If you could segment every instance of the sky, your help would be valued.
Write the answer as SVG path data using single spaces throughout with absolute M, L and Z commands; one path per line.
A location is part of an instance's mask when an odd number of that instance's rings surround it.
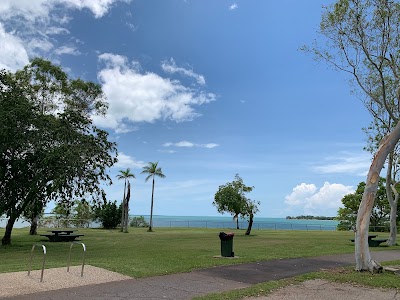
M 62 67 L 71 77 L 100 83 L 110 105 L 106 117 L 92 117 L 95 124 L 109 132 L 111 140 L 118 144 L 119 161 L 109 172 L 114 184 L 104 187 L 108 200 L 121 202 L 123 195 L 123 181 L 115 179 L 119 171 L 129 168 L 136 178 L 131 181 L 130 215 L 150 215 L 151 181 L 146 182 L 141 170 L 149 162 L 158 162 L 166 178 L 155 178 L 154 214 L 176 216 L 219 216 L 212 203 L 219 186 L 231 181 L 239 174 L 247 185 L 256 187 L 247 197 L 261 202 L 256 217 L 281 217 L 302 215 L 335 216 L 344 195 L 354 192 L 358 182 L 365 181 L 372 155 L 362 149 L 366 144 L 366 136 L 362 129 L 370 124 L 372 119 L 360 100 L 352 95 L 348 77 L 300 50 L 303 45 L 311 45 L 317 34 L 323 6 L 331 4 L 333 0 L 300 1 L 296 0 L 267 1 L 262 0 L 0 0 L 0 67 L 14 72 L 27 64 L 32 57 L 43 57 Z

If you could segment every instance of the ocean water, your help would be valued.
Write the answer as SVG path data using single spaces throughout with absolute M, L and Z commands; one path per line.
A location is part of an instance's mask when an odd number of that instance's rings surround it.
M 236 229 L 236 223 L 231 216 L 169 216 L 153 215 L 153 227 L 169 227 L 206 228 Z M 337 221 L 329 220 L 298 220 L 282 218 L 272 218 L 258 217 L 254 217 L 253 230 L 269 229 L 276 230 L 305 230 L 309 231 L 314 230 L 324 230 L 335 231 L 338 223 Z M 16 228 L 27 227 L 31 225 L 27 222 L 19 219 L 14 226 Z M 239 219 L 239 225 L 240 229 L 246 229 L 248 225 L 247 220 Z M 0 228 L 5 228 L 7 220 L 4 217 L 0 219 Z M 90 227 L 98 227 L 101 225 L 93 221 Z M 149 222 L 150 216 L 144 216 L 145 220 Z
M 236 229 L 236 221 L 234 221 L 232 217 L 226 216 L 179 216 L 163 216 L 157 215 L 153 217 L 153 227 L 186 227 L 211 228 L 232 229 Z M 339 222 L 330 220 L 298 220 L 282 218 L 272 218 L 254 217 L 253 229 L 294 230 L 327 230 L 334 231 Z M 239 225 L 240 229 L 246 229 L 248 225 L 247 220 L 239 219 Z M 144 216 L 147 221 L 149 222 L 149 216 Z

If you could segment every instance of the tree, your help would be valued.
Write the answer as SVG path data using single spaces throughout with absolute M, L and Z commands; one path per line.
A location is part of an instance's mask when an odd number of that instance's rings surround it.
M 94 208 L 93 210 L 94 210 L 95 219 L 100 221 L 103 227 L 103 228 L 108 229 L 116 228 L 120 223 L 121 219 L 122 208 L 122 204 L 118 207 L 116 203 L 116 199 L 114 202 L 109 201 L 111 202 L 104 201 L 104 203 L 99 206 Z
M 65 227 L 69 227 L 69 220 L 71 217 L 73 213 L 73 207 L 74 203 L 68 202 L 58 202 L 52 210 L 51 213 L 55 215 L 55 219 L 58 221 L 58 226 Z
M 368 245 L 368 229 L 376 192 L 379 184 L 380 173 L 388 155 L 392 153 L 400 137 L 399 109 L 400 101 L 400 80 L 399 76 L 400 52 L 400 30 L 398 23 L 400 16 L 400 6 L 397 1 L 385 0 L 337 0 L 335 4 L 325 8 L 320 26 L 320 33 L 326 43 L 323 47 L 317 44 L 311 50 L 305 46 L 304 50 L 313 52 L 317 58 L 324 60 L 339 70 L 349 74 L 353 82 L 354 90 L 375 118 L 380 116 L 382 111 L 393 121 L 393 125 L 381 140 L 373 158 L 367 177 L 365 190 L 357 213 L 355 244 L 356 270 L 360 271 L 367 270 L 374 272 L 382 271 L 382 266 L 371 258 Z
M 60 202 L 72 202 L 74 198 L 81 198 L 86 194 L 90 195 L 92 201 L 97 202 L 105 199 L 105 194 L 99 183 L 111 184 L 111 179 L 105 170 L 116 162 L 116 144 L 108 141 L 108 133 L 96 127 L 92 122 L 91 115 L 103 113 L 107 106 L 100 86 L 93 83 L 70 79 L 61 69 L 42 59 L 35 59 L 22 70 L 13 73 L 5 71 L 0 71 L 0 215 L 6 213 L 8 220 L 2 244 L 10 244 L 12 229 L 17 218 L 34 206 L 43 208 L 51 199 Z M 62 76 L 54 76 L 49 79 L 44 79 L 43 74 L 50 72 L 61 72 Z M 54 81 L 53 85 L 42 85 L 37 82 Z M 53 99 L 53 104 L 38 99 Z M 49 97 L 43 98 L 44 93 Z
M 137 216 L 139 217 L 134 217 L 130 222 L 130 227 L 149 227 L 149 225 L 147 221 L 145 220 L 144 216 Z
M 355 192 L 354 193 L 345 195 L 342 199 L 343 208 L 339 208 L 338 212 L 337 221 L 339 219 L 338 230 L 350 230 L 355 228 L 356 224 L 358 208 L 359 208 L 366 185 L 365 182 L 360 182 Z M 371 214 L 370 221 L 370 231 L 385 231 L 390 209 L 386 193 L 385 179 L 381 177 L 379 183 L 376 197 L 374 207 Z
M 129 177 L 130 178 L 135 178 L 135 175 L 132 173 L 130 173 L 130 168 L 128 168 L 124 171 L 122 170 L 118 171 L 121 173 L 116 177 L 120 180 L 121 179 L 125 180 L 124 181 L 124 190 L 122 204 L 121 228 L 121 233 L 122 231 L 126 233 L 128 232 L 129 212 L 130 187 Z
M 147 182 L 151 177 L 152 179 L 152 189 L 151 204 L 150 219 L 150 223 L 148 231 L 151 232 L 153 228 L 153 223 L 152 219 L 153 215 L 154 193 L 155 181 L 155 177 L 165 178 L 166 176 L 162 173 L 162 169 L 158 166 L 158 162 L 149 162 L 147 166 L 144 166 L 142 171 L 141 174 L 148 174 L 148 175 L 145 180 Z
M 74 211 L 73 220 L 74 225 L 77 227 L 88 227 L 90 226 L 90 222 L 94 217 L 94 212 L 93 214 L 92 208 L 86 200 L 82 199 L 83 200 L 76 200 L 75 203 L 73 211 Z
M 259 211 L 258 206 L 261 203 L 258 201 L 253 201 L 249 199 L 246 199 L 246 204 L 244 212 L 242 213 L 242 217 L 244 218 L 248 217 L 248 227 L 246 231 L 245 235 L 250 235 L 253 223 L 254 215 Z
M 399 166 L 400 148 L 398 144 L 397 144 L 392 152 L 390 152 L 387 159 L 386 178 L 386 192 L 388 201 L 390 205 L 390 221 L 389 229 L 390 227 L 388 242 L 387 240 L 387 245 L 391 246 L 396 244 L 397 230 L 397 215 L 399 196 L 396 186 L 399 182 Z M 368 146 L 365 148 L 373 154 L 379 146 L 379 142 L 385 135 L 389 133 L 393 125 L 393 123 L 388 114 L 381 113 L 380 117 L 375 117 L 371 125 L 366 129 L 364 129 L 368 137 Z M 374 115 L 378 116 L 378 112 Z
M 216 207 L 219 213 L 223 214 L 226 212 L 231 214 L 236 222 L 236 226 L 238 230 L 239 228 L 238 220 L 240 216 L 245 217 L 249 217 L 249 226 L 247 230 L 246 234 L 250 234 L 251 229 L 253 222 L 254 213 L 258 212 L 258 208 L 259 202 L 252 201 L 246 198 L 244 194 L 251 192 L 255 187 L 245 185 L 242 178 L 237 173 L 234 180 L 224 185 L 219 186 L 219 188 L 214 197 L 213 205 Z

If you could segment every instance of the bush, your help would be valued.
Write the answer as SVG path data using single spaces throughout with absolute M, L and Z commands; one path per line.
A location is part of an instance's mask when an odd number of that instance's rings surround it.
M 149 223 L 145 220 L 143 216 L 138 216 L 140 217 L 134 217 L 130 222 L 130 227 L 149 227 Z
M 103 227 L 103 228 L 108 229 L 115 228 L 120 225 L 122 213 L 122 209 L 121 206 L 117 207 L 116 201 L 112 202 L 109 202 L 105 201 L 103 205 L 100 207 L 95 209 L 95 213 L 96 219 L 98 219 L 101 223 Z

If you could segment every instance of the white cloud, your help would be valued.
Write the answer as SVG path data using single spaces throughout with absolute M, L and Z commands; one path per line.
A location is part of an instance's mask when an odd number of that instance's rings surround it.
M 67 34 L 71 33 L 65 28 L 59 27 L 50 27 L 48 28 L 47 28 L 45 33 L 48 35 L 56 35 Z
M 238 6 L 235 2 L 234 4 L 230 5 L 229 10 L 234 10 L 238 8 Z
M 187 141 L 182 141 L 180 142 L 174 143 L 168 142 L 163 144 L 164 147 L 169 147 L 173 146 L 178 147 L 186 147 L 190 148 L 195 147 L 207 148 L 210 149 L 219 146 L 219 145 L 214 143 L 202 144 L 197 144 Z
M 125 168 L 140 169 L 147 165 L 145 162 L 136 160 L 132 157 L 123 153 L 124 152 L 119 152 L 118 157 L 118 161 L 114 166 L 114 167 L 119 168 Z
M 183 141 L 176 143 L 175 146 L 180 147 L 193 147 L 194 145 L 193 143 L 186 141 Z
M 210 143 L 206 144 L 201 144 L 201 147 L 203 147 L 211 149 L 220 146 L 217 144 L 213 143 Z
M 153 122 L 167 119 L 178 122 L 191 120 L 199 115 L 193 107 L 208 103 L 217 99 L 214 94 L 196 91 L 184 86 L 178 81 L 164 78 L 152 72 L 144 73 L 140 72 L 138 63 L 129 63 L 127 58 L 123 56 L 107 53 L 99 55 L 99 61 L 106 66 L 98 72 L 98 79 L 102 84 L 104 93 L 106 94 L 109 105 L 108 113 L 106 119 L 102 121 L 101 126 L 117 130 L 124 124 L 143 122 Z M 96 122 L 99 118 L 94 118 Z
M 97 18 L 104 16 L 116 2 L 129 2 L 132 0 L 0 0 L 0 67 L 14 71 L 27 64 L 29 57 L 40 56 L 48 57 L 54 49 L 56 49 L 54 54 L 70 54 L 77 55 L 79 52 L 70 47 L 55 48 L 52 44 L 50 36 L 57 34 L 69 34 L 68 30 L 58 25 L 67 23 L 71 19 L 69 15 L 72 10 L 80 10 L 87 9 Z
M 355 153 L 343 152 L 338 156 L 325 158 L 325 163 L 313 167 L 313 170 L 317 172 L 326 174 L 331 173 L 344 173 L 361 176 L 366 176 L 370 166 L 371 162 L 371 155 L 365 152 L 361 153 Z
M 179 73 L 185 76 L 191 77 L 195 79 L 199 85 L 205 85 L 205 80 L 204 76 L 197 74 L 192 70 L 190 70 L 180 67 L 177 66 L 174 60 L 172 58 L 168 61 L 164 61 L 161 66 L 164 71 L 171 74 L 178 73 Z
M 75 47 L 71 47 L 63 46 L 58 48 L 53 52 L 57 55 L 76 55 L 80 55 L 80 53 Z
M 341 199 L 346 195 L 354 192 L 353 186 L 347 186 L 340 184 L 325 182 L 323 186 L 319 189 L 313 184 L 302 183 L 294 188 L 291 194 L 285 197 L 285 202 L 290 209 L 300 209 L 305 215 L 313 215 L 336 216 L 338 208 L 342 206 Z
M 85 9 L 89 9 L 97 19 L 106 14 L 114 3 L 119 1 L 130 2 L 130 0 L 2 0 L 0 3 L 0 14 L 3 19 L 9 19 L 18 16 L 25 18 L 26 20 L 33 21 L 40 18 L 49 19 L 52 11 L 61 6 L 71 9 L 76 9 L 80 10 Z
M 7 33 L 3 27 L 2 23 L 0 23 L 0 69 L 6 69 L 12 71 L 14 71 L 21 68 L 29 62 L 28 54 L 25 48 L 24 49 L 23 41 L 19 38 L 9 33 Z

